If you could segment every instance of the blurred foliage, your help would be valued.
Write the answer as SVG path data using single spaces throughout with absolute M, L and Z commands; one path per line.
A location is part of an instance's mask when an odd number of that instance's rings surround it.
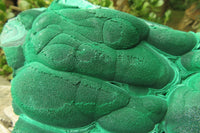
M 104 7 L 115 8 L 113 6 L 113 2 L 110 0 L 87 0 L 93 4 L 98 5 Z
M 6 58 L 4 54 L 4 51 L 2 50 L 0 50 L 0 75 L 10 75 L 12 73 L 12 69 L 8 66 L 6 62 Z
M 22 11 L 25 10 L 33 8 L 44 7 L 48 7 L 53 0 L 19 0 L 18 5 L 18 6 Z
M 198 0 L 169 0 L 170 6 L 172 9 L 177 10 L 184 10 L 190 7 L 192 3 L 200 1 Z
M 147 20 L 152 21 L 159 23 L 166 24 L 169 19 L 170 19 L 171 11 L 170 9 L 164 10 L 163 12 L 163 9 L 165 2 L 164 0 L 128 0 L 129 7 L 129 11 L 126 11 L 129 13 L 133 15 Z M 91 3 L 105 7 L 114 8 L 116 9 L 116 7 L 113 7 L 113 0 L 89 0 Z
M 169 19 L 171 14 L 171 10 L 170 9 L 164 10 L 163 9 L 165 2 L 164 0 L 129 0 L 130 8 L 130 13 L 134 15 L 135 16 L 151 21 L 153 21 L 159 23 L 166 24 Z
M 15 14 L 13 13 L 11 8 L 7 8 L 4 0 L 0 0 L 0 33 L 2 30 L 2 28 L 6 21 L 11 18 L 15 16 Z

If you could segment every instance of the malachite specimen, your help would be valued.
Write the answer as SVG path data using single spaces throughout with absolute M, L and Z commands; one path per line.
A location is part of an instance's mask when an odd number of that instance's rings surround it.
M 18 121 L 15 126 L 13 133 L 146 133 L 150 132 L 155 133 L 160 133 L 163 131 L 166 133 L 200 133 L 200 73 L 198 73 L 200 69 L 199 33 L 177 31 L 165 26 L 143 20 L 128 14 L 118 11 L 93 5 L 86 1 L 82 0 L 55 0 L 49 8 L 32 9 L 23 12 L 13 19 L 9 20 L 5 26 L 0 38 L 1 44 L 6 54 L 8 64 L 14 69 L 14 78 L 12 81 L 12 90 L 14 112 L 20 116 Z

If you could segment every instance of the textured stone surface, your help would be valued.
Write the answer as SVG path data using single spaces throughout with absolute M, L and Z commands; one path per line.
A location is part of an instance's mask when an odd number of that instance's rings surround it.
M 98 133 L 112 132 L 117 133 L 141 133 L 154 132 L 159 133 L 163 131 L 171 133 L 182 132 L 199 132 L 199 102 L 198 98 L 200 77 L 191 74 L 198 73 L 199 67 L 198 62 L 199 60 L 198 55 L 199 41 L 198 34 L 182 32 L 157 24 L 146 21 L 125 13 L 105 8 L 94 6 L 83 0 L 55 0 L 48 9 L 33 9 L 23 12 L 15 18 L 7 23 L 1 36 L 1 41 L 7 57 L 8 63 L 14 70 L 14 77 L 11 90 L 13 99 L 13 105 L 15 113 L 20 116 L 12 133 L 59 133 L 74 132 L 79 133 L 83 132 Z M 12 37 L 13 33 L 17 35 Z M 179 120 L 183 122 L 178 124 Z

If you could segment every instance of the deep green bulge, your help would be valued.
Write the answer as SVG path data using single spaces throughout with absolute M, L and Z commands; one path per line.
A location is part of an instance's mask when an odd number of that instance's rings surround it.
M 0 38 L 1 46 L 5 51 L 8 63 L 12 67 L 14 71 L 11 90 L 13 101 L 13 107 L 16 114 L 20 116 L 12 133 L 125 133 L 159 133 L 163 132 L 170 133 L 196 133 L 200 132 L 199 118 L 200 116 L 200 76 L 199 72 L 200 68 L 199 36 L 195 33 L 178 31 L 164 26 L 146 21 L 125 13 L 118 11 L 93 5 L 84 0 L 55 0 L 49 8 L 32 9 L 23 12 L 13 19 L 9 20 L 5 26 Z

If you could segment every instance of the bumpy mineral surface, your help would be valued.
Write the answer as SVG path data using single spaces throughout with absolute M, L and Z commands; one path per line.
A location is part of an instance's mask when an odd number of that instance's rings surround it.
M 49 8 L 33 9 L 22 12 L 15 18 L 11 20 L 5 25 L 1 38 L 1 45 L 6 53 L 8 63 L 14 69 L 14 78 L 12 82 L 12 88 L 13 106 L 16 114 L 20 116 L 18 121 L 15 126 L 13 133 L 62 133 L 75 132 L 79 133 L 83 132 L 94 133 L 145 133 L 149 132 L 184 133 L 195 133 L 200 132 L 200 101 L 198 97 L 200 96 L 200 82 L 199 65 L 200 59 L 198 34 L 174 30 L 168 27 L 143 20 L 122 12 L 93 5 L 83 0 L 55 0 Z

